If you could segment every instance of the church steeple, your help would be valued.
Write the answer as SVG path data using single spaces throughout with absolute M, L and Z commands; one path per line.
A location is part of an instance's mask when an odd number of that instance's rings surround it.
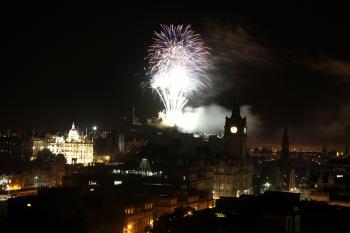
M 281 159 L 286 160 L 290 159 L 289 158 L 289 142 L 288 135 L 287 124 L 285 124 L 284 128 L 284 132 L 283 136 L 281 152 Z

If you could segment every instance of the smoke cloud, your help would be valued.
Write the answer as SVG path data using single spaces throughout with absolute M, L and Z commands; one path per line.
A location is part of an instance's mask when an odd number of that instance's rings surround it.
M 222 135 L 224 130 L 225 118 L 231 116 L 232 111 L 222 106 L 215 104 L 206 105 L 197 107 L 188 106 L 184 108 L 183 113 L 180 120 L 177 121 L 179 129 L 184 132 L 196 133 L 207 134 L 213 134 Z M 241 115 L 247 117 L 247 126 L 249 138 L 256 138 L 263 128 L 262 122 L 259 116 L 251 112 L 251 106 L 246 105 L 241 107 Z

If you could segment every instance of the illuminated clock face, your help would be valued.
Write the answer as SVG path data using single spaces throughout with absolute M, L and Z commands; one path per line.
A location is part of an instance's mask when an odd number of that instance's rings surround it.
M 247 131 L 247 128 L 245 126 L 244 128 L 244 132 L 246 135 Z
M 231 133 L 233 133 L 233 134 L 237 133 L 238 129 L 236 126 L 232 126 L 230 129 Z

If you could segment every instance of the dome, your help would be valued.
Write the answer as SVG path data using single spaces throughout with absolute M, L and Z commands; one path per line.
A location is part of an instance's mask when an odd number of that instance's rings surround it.
M 76 128 L 75 129 L 75 125 L 73 121 L 72 127 L 69 132 L 68 135 L 67 141 L 80 141 L 80 136 Z

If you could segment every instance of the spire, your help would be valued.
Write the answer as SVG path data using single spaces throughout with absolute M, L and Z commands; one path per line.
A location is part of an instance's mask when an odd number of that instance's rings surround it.
M 75 123 L 73 121 L 72 125 L 72 129 L 75 129 Z
M 233 103 L 232 112 L 231 118 L 237 116 L 241 117 L 240 112 L 240 105 L 238 103 L 238 98 L 236 93 Z

